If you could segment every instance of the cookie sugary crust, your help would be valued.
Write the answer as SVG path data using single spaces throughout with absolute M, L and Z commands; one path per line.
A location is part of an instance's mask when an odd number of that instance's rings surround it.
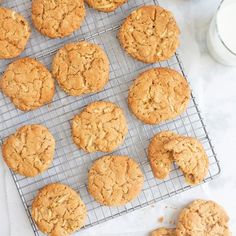
M 175 229 L 167 228 L 162 228 L 164 227 L 160 228 L 159 228 L 155 230 L 150 233 L 150 236 L 176 236 Z
M 28 23 L 23 16 L 14 11 L 10 9 L 0 7 L 0 59 L 4 59 L 17 57 L 25 48 L 28 40 L 30 36 L 31 30 Z
M 128 130 L 127 126 L 126 119 L 121 108 L 111 102 L 99 101 L 90 104 L 79 114 L 74 117 L 72 121 L 72 136 L 74 141 L 77 146 L 87 152 L 94 152 L 98 151 L 105 152 L 110 152 L 117 148 L 123 142 Z
M 109 61 L 105 53 L 98 45 L 86 42 L 80 42 L 76 43 L 71 43 L 66 45 L 58 51 L 56 55 L 53 60 L 52 68 L 52 72 L 53 76 L 58 82 L 58 83 L 63 90 L 70 95 L 77 96 L 90 93 L 97 92 L 103 89 L 109 79 Z
M 92 166 L 89 171 L 88 178 L 88 189 L 89 193 L 93 196 L 95 200 L 104 205 L 111 206 L 116 206 L 123 205 L 129 202 L 135 198 L 140 192 L 143 186 L 144 178 L 141 170 L 136 162 L 130 158 L 126 156 L 105 156 L 94 162 Z
M 79 29 L 84 19 L 86 13 L 85 11 L 84 0 L 32 0 L 32 20 L 36 28 L 43 34 L 51 38 L 60 38 L 68 36 L 75 31 Z
M 206 236 L 204 235 L 211 236 L 230 236 L 231 234 L 228 227 L 228 223 L 229 219 L 224 209 L 216 203 L 212 201 L 200 200 L 195 200 L 182 210 L 182 212 L 180 213 L 176 229 L 176 235 L 179 236 Z
M 47 128 L 41 125 L 26 125 L 17 130 L 16 132 L 8 137 L 2 146 L 2 152 L 4 160 L 10 169 L 24 176 L 30 177 L 35 176 L 39 174 L 47 169 L 51 163 L 53 159 L 55 147 L 55 140 L 53 136 Z
M 176 22 L 172 14 L 168 11 L 158 6 L 143 6 L 132 12 L 124 22 L 121 27 L 118 36 L 121 45 L 126 51 L 130 55 L 134 58 L 143 62 L 148 63 L 154 63 L 154 62 L 166 60 L 172 57 L 176 51 L 179 45 L 179 36 L 180 32 Z
M 127 2 L 129 0 L 85 0 L 88 5 L 93 8 L 99 11 L 104 12 L 111 12 L 115 10 L 123 4 Z
M 140 74 L 131 87 L 129 91 L 128 102 L 130 108 L 134 115 L 139 119 L 145 123 L 150 124 L 158 124 L 164 121 L 175 118 L 179 115 L 185 111 L 190 99 L 190 89 L 187 81 L 181 74 L 174 70 L 167 68 L 153 68 L 155 69 L 150 69 Z
M 50 72 L 46 68 L 46 67 L 39 62 L 33 59 L 29 58 L 24 58 L 13 62 L 9 65 L 4 73 L 0 82 L 0 87 L 3 93 L 10 98 L 14 105 L 20 110 L 25 111 L 33 110 L 46 104 L 52 101 L 54 95 L 55 89 L 54 81 L 52 77 Z
M 41 189 L 35 198 L 32 205 L 32 216 L 38 227 L 43 233 L 53 236 L 65 236 L 70 234 L 83 227 L 87 215 L 87 211 L 85 205 L 81 199 L 78 193 L 69 187 L 63 184 L 58 183 L 54 183 L 46 186 Z

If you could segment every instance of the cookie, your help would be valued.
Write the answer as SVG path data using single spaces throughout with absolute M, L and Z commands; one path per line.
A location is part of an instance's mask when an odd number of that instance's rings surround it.
M 173 158 L 176 164 L 179 166 L 183 173 L 187 183 L 192 184 L 190 185 L 198 184 L 203 181 L 203 180 L 207 174 L 208 170 L 209 162 L 207 155 L 202 145 L 196 138 L 179 136 L 173 139 L 164 145 L 164 149 L 168 150 L 172 152 Z
M 110 102 L 100 101 L 98 102 L 94 102 L 90 104 L 79 114 L 74 117 L 72 121 L 72 135 L 74 142 L 78 147 L 87 152 L 94 152 L 98 151 L 105 152 L 111 152 L 117 148 L 118 146 L 122 144 L 126 135 L 128 130 L 127 126 L 126 119 L 121 108 Z
M 167 228 L 165 228 L 161 227 L 163 228 L 159 228 L 151 232 L 150 236 L 173 236 L 177 235 L 175 233 L 175 229 Z
M 173 132 L 169 131 L 162 131 L 154 136 L 151 141 L 148 148 L 148 157 L 152 171 L 155 177 L 159 179 L 164 179 L 168 176 L 171 169 L 171 166 L 173 162 L 172 152 L 163 148 L 165 147 L 163 146 L 178 135 Z
M 176 235 L 179 236 L 218 236 L 230 236 L 231 234 L 228 227 L 228 223 L 229 219 L 224 209 L 216 203 L 212 201 L 200 200 L 195 200 L 186 207 L 182 211 L 179 216 L 177 225 L 176 230 Z
M 53 77 L 57 80 L 59 85 L 64 91 L 70 95 L 75 96 L 79 96 L 79 95 L 97 92 L 103 89 L 109 79 L 109 61 L 105 53 L 98 45 L 90 43 L 84 41 L 84 42 L 71 43 L 66 45 L 58 51 L 56 55 L 53 60 L 52 71 Z
M 58 183 L 54 183 L 46 186 L 41 189 L 36 196 L 33 201 L 32 206 L 32 217 L 40 230 L 44 233 L 48 235 L 55 236 L 66 236 L 74 232 L 82 227 L 85 223 L 86 218 L 87 214 L 86 206 L 81 199 L 78 193 L 76 192 L 68 186 Z
M 34 25 L 39 32 L 51 38 L 62 38 L 71 35 L 75 31 L 79 29 L 84 19 L 86 13 L 84 4 L 83 0 L 42 0 L 32 0 L 32 20 Z
M 140 192 L 142 188 L 144 181 L 144 177 L 141 170 L 136 162 L 130 158 L 126 156 L 104 156 L 94 162 L 88 173 L 88 189 L 89 193 L 93 196 L 96 201 L 104 205 L 109 206 L 118 206 L 123 205 L 133 200 Z
M 31 32 L 31 30 L 28 23 L 23 16 L 16 12 L 10 9 L 0 7 L 0 59 L 5 59 L 17 57 L 22 52 L 23 52 L 29 39 Z
M 129 0 L 85 0 L 88 5 L 93 8 L 99 11 L 104 12 L 111 12 L 115 10 L 123 4 L 127 2 Z
M 131 13 L 127 18 L 122 25 L 118 34 L 118 37 L 121 45 L 130 56 L 145 63 L 154 63 L 160 61 L 166 60 L 172 57 L 176 51 L 179 45 L 179 37 L 180 31 L 174 18 L 171 12 L 164 9 L 159 6 L 142 6 Z
M 3 158 L 7 165 L 11 169 L 15 172 L 24 176 L 31 177 L 38 175 L 47 169 L 51 163 L 53 159 L 55 148 L 55 140 L 53 136 L 50 132 L 45 126 L 39 125 L 33 124 L 35 125 L 27 125 L 20 128 L 13 134 L 8 137 L 2 146 L 2 152 Z
M 164 121 L 175 118 L 185 111 L 190 99 L 190 89 L 187 81 L 181 74 L 174 70 L 167 68 L 155 68 L 142 72 L 134 82 L 129 91 L 128 99 L 128 103 L 129 107 L 135 116 L 142 121 L 147 124 L 158 124 Z
M 55 90 L 54 80 L 53 79 L 50 72 L 46 68 L 46 67 L 39 62 L 33 59 L 29 58 L 24 58 L 13 62 L 7 68 L 0 81 L 0 87 L 2 91 L 6 96 L 10 98 L 14 105 L 19 109 L 23 111 L 28 111 L 33 110 L 51 102 L 53 98 Z

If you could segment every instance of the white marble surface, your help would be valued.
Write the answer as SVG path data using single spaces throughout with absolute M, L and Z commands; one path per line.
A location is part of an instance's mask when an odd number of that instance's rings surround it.
M 100 235 L 130 235 L 141 236 L 148 235 L 149 231 L 159 226 L 172 226 L 168 221 L 175 221 L 180 208 L 195 198 L 202 198 L 215 200 L 224 206 L 230 217 L 231 231 L 236 235 L 236 173 L 235 169 L 236 163 L 236 68 L 222 66 L 211 59 L 207 51 L 206 44 L 206 33 L 210 20 L 220 0 L 161 0 L 162 5 L 173 11 L 181 27 L 182 35 L 181 51 L 183 62 L 195 95 L 199 104 L 212 139 L 222 166 L 222 173 L 216 180 L 167 200 L 126 215 L 115 219 L 108 222 L 87 230 L 80 231 L 77 235 L 85 236 Z M 0 236 L 33 236 L 32 230 L 27 218 L 13 181 L 7 168 L 0 158 Z M 164 215 L 164 220 L 163 224 L 158 223 L 158 218 Z

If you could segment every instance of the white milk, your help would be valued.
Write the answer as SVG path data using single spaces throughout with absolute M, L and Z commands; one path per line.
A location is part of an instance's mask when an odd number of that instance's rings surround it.
M 219 62 L 226 65 L 236 66 L 236 0 L 226 0 L 222 2 L 222 3 L 212 21 L 209 29 L 207 41 L 208 46 L 210 54 Z

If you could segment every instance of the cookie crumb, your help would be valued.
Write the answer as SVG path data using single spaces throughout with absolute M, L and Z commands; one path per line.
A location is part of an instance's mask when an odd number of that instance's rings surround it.
M 158 221 L 159 223 L 163 223 L 164 219 L 164 217 L 162 216 L 160 217 L 159 217 Z

